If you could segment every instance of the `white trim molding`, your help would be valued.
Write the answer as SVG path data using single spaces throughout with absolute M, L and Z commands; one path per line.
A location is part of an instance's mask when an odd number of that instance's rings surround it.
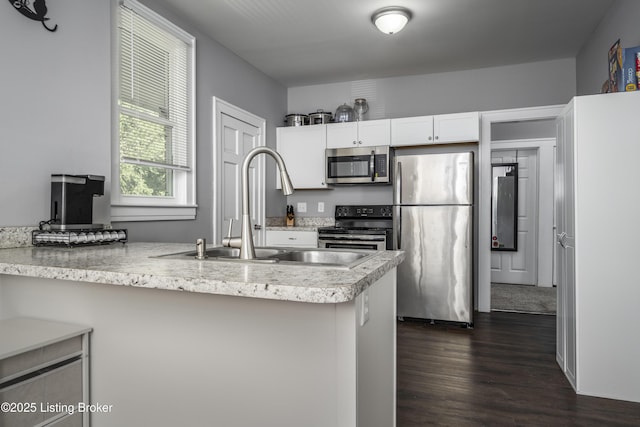
M 196 216 L 197 205 L 185 206 L 156 206 L 112 205 L 111 208 L 111 217 L 113 222 L 142 221 L 190 220 L 194 219 Z

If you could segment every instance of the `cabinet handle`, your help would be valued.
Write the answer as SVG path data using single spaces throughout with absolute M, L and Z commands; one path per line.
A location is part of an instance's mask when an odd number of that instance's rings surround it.
M 351 142 L 354 144 L 355 146 L 357 143 L 355 140 Z
M 430 137 L 429 135 L 428 140 L 431 141 L 432 139 L 431 135 Z
M 435 139 L 437 140 L 440 138 L 437 136 L 435 136 Z
M 295 237 L 289 237 L 288 240 L 297 240 L 297 238 Z

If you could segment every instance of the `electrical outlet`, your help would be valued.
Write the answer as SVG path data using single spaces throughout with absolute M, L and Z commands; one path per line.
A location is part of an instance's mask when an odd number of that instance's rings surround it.
M 307 206 L 306 202 L 298 202 L 297 205 L 297 211 L 301 213 L 303 213 L 307 212 Z
M 325 211 L 325 207 L 324 202 L 318 202 L 318 204 L 317 209 L 318 213 L 323 213 Z

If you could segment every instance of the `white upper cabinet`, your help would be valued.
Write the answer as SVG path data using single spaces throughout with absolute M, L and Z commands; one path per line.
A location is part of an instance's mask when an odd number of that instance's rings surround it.
M 277 150 L 283 158 L 293 185 L 295 189 L 323 189 L 328 188 L 325 179 L 326 124 L 285 127 L 277 127 Z M 276 173 L 277 189 L 281 189 L 280 174 Z
M 361 146 L 386 146 L 390 145 L 391 131 L 391 121 L 387 119 L 371 120 L 355 122 L 337 123 L 328 124 L 326 129 L 327 135 L 327 148 L 351 148 Z
M 453 143 L 471 142 L 475 142 L 479 141 L 480 135 L 480 121 L 478 112 L 451 114 L 444 115 L 415 117 L 394 119 L 391 120 L 391 146 L 410 146 Z

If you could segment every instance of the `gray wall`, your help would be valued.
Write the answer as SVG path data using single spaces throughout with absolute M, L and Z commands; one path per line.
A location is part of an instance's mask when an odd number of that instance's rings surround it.
M 338 105 L 344 102 L 352 104 L 354 99 L 361 96 L 367 98 L 370 105 L 369 119 L 404 117 L 472 111 L 483 111 L 560 104 L 566 103 L 576 94 L 575 69 L 575 59 L 569 58 L 550 61 L 456 72 L 337 83 L 288 88 L 288 113 L 309 113 L 321 108 L 327 111 L 335 111 Z M 391 202 L 391 186 L 349 186 L 328 190 L 298 191 L 286 199 L 296 207 L 298 202 L 307 202 L 307 213 L 295 212 L 300 216 L 333 216 L 336 204 L 386 204 Z M 527 135 L 543 132 L 547 133 L 548 126 L 542 124 L 529 129 Z M 505 137 L 516 137 L 518 126 L 503 129 Z M 320 213 L 317 209 L 317 202 L 325 202 L 325 213 Z M 284 206 L 280 213 L 284 216 Z
M 612 5 L 608 12 L 596 29 L 587 40 L 576 57 L 577 95 L 586 95 L 600 93 L 602 85 L 608 78 L 608 50 L 616 40 L 620 38 L 622 47 L 632 47 L 640 45 L 640 0 L 617 0 Z
M 556 138 L 556 125 L 555 120 L 533 120 L 522 122 L 509 122 L 493 123 L 491 126 L 491 141 L 504 141 L 518 139 L 551 138 Z
M 110 150 L 110 42 L 109 38 L 110 10 L 109 2 L 102 0 L 58 0 L 48 5 L 49 26 L 58 25 L 58 30 L 52 33 L 44 29 L 41 23 L 25 18 L 8 2 L 0 3 L 0 51 L 3 57 L 0 73 L 0 127 L 2 134 L 0 145 L 0 226 L 31 226 L 50 217 L 50 177 L 51 173 L 97 174 L 106 176 L 106 196 L 96 200 L 96 221 L 109 221 Z
M 489 68 L 442 73 L 345 82 L 288 88 L 288 113 L 309 113 L 321 108 L 335 113 L 337 106 L 345 102 L 352 104 L 356 97 L 366 97 L 370 106 L 369 118 L 392 118 L 425 115 L 514 108 L 567 103 L 575 94 L 575 63 L 574 58 Z

